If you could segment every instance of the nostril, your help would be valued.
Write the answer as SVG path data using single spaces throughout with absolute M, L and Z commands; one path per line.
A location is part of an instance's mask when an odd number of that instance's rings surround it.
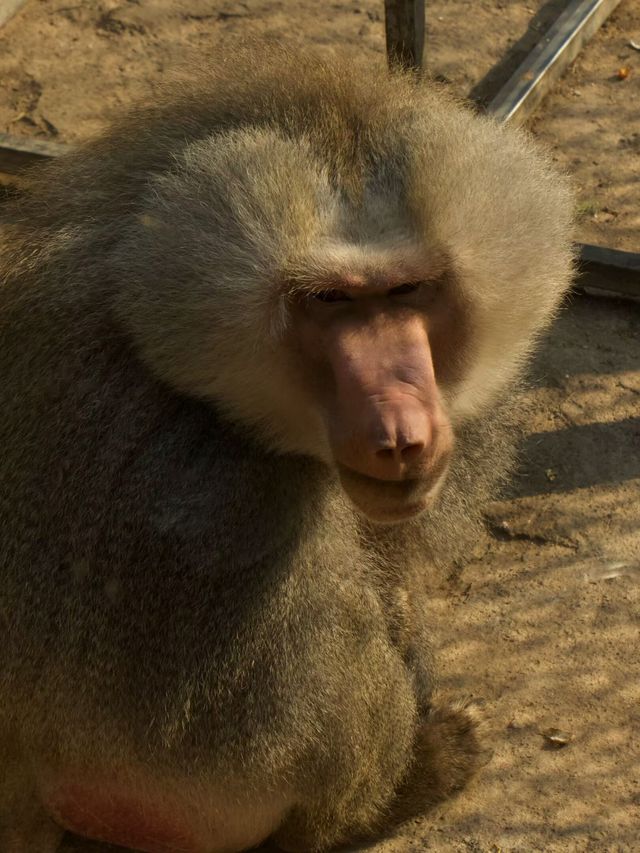
M 375 455 L 380 459 L 389 461 L 393 460 L 396 454 L 396 448 L 390 447 L 377 450 Z
M 406 463 L 410 463 L 417 460 L 423 453 L 425 446 L 423 443 L 418 442 L 416 443 L 408 444 L 400 450 L 400 454 L 402 461 Z

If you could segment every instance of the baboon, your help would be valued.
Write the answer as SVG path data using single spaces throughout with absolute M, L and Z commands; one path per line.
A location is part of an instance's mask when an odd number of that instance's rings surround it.
M 515 390 L 533 345 L 554 314 L 571 277 L 571 196 L 561 178 L 525 135 L 478 116 L 411 74 L 339 56 L 328 60 L 257 48 L 225 54 L 213 69 L 168 91 L 161 103 L 135 109 L 99 137 L 33 175 L 26 192 L 3 209 L 0 306 L 0 552 L 0 849 L 5 853 L 54 853 L 64 832 L 153 853 L 241 851 L 267 840 L 287 851 L 316 851 L 383 833 L 459 790 L 484 760 L 474 706 L 435 693 L 424 568 L 455 558 L 477 532 L 481 510 L 510 465 Z

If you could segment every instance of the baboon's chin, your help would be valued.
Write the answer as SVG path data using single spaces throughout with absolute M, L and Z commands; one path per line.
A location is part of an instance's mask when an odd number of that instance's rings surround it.
M 369 521 L 375 524 L 383 525 L 398 524 L 409 520 L 421 514 L 424 510 L 428 508 L 430 502 L 426 500 L 410 504 L 390 504 L 392 503 L 374 505 L 372 502 L 366 504 L 360 503 L 351 498 L 354 505 Z
M 426 480 L 417 479 L 400 481 L 382 481 L 353 471 L 340 465 L 338 469 L 342 486 L 347 496 L 355 506 L 369 521 L 379 524 L 392 524 L 406 521 L 420 514 L 432 505 L 438 486 Z

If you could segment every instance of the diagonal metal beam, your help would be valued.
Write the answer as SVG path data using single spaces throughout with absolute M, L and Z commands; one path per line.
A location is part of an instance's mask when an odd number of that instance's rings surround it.
M 582 48 L 619 4 L 621 0 L 573 0 L 550 28 L 489 104 L 488 111 L 499 120 L 520 124 L 527 120 L 545 95 L 579 53 Z
M 529 118 L 537 106 L 591 37 L 619 4 L 621 0 L 573 0 L 500 90 L 490 103 L 486 111 L 500 121 L 521 124 Z M 580 274 L 577 284 L 579 288 L 588 287 L 622 296 L 640 297 L 640 254 L 615 250 L 588 244 L 579 244 Z

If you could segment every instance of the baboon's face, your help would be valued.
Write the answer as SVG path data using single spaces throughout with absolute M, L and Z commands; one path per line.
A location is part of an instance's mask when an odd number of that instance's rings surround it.
M 332 457 L 344 489 L 353 503 L 372 521 L 391 522 L 405 519 L 424 511 L 435 496 L 446 473 L 453 445 L 453 433 L 438 383 L 455 370 L 455 356 L 449 351 L 460 330 L 462 317 L 450 295 L 443 270 L 407 268 L 367 268 L 366 263 L 356 272 L 344 273 L 316 285 L 294 300 L 292 335 L 303 360 L 308 365 L 318 402 L 323 412 Z
M 370 520 L 387 523 L 407 519 L 427 509 L 442 485 L 453 450 L 453 432 L 469 419 L 490 412 L 495 400 L 517 377 L 539 331 L 548 324 L 569 278 L 568 195 L 522 141 L 424 92 L 425 102 L 399 121 L 377 121 L 364 134 L 354 133 L 350 117 L 328 134 L 331 115 L 317 124 L 314 138 L 306 110 L 298 135 L 260 126 L 241 127 L 194 142 L 177 159 L 173 169 L 154 177 L 135 225 L 114 254 L 113 279 L 125 282 L 117 311 L 143 357 L 161 379 L 183 393 L 211 401 L 233 422 L 249 428 L 271 451 L 311 456 L 333 467 L 350 499 Z M 406 97 L 419 98 L 412 82 Z

